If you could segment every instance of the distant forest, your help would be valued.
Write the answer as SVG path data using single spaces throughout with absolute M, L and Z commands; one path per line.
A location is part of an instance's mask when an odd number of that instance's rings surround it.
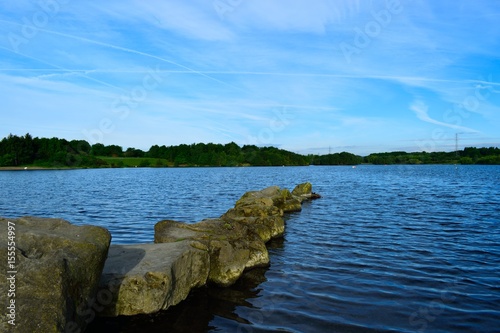
M 403 152 L 375 153 L 364 157 L 345 152 L 323 155 L 303 155 L 272 147 L 260 147 L 253 145 L 245 145 L 241 147 L 233 142 L 224 145 L 211 143 L 182 144 L 175 146 L 162 146 L 154 145 L 147 152 L 134 148 L 129 148 L 125 150 L 120 146 L 116 145 L 91 144 L 84 140 L 74 140 L 70 141 L 58 138 L 34 138 L 29 134 L 18 136 L 12 134 L 0 140 L 0 167 L 17 167 L 32 166 L 54 168 L 128 167 L 132 166 L 147 167 L 184 166 L 274 166 L 329 165 L 356 165 L 364 163 L 373 164 L 500 164 L 500 149 L 496 147 L 484 148 L 468 147 L 460 151 L 452 152 L 415 152 L 411 153 Z

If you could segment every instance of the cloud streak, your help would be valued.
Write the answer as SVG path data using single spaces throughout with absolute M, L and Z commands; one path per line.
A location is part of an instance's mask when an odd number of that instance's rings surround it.
M 444 122 L 438 121 L 430 117 L 428 113 L 428 107 L 423 101 L 417 100 L 410 105 L 410 109 L 416 114 L 417 118 L 425 122 L 432 124 L 466 132 L 473 133 L 478 133 L 478 131 L 474 129 L 462 126 L 460 126 Z
M 223 81 L 217 79 L 211 76 L 198 71 L 193 69 L 174 61 L 162 57 L 132 49 L 112 44 L 91 39 L 60 32 L 50 30 L 41 28 L 38 28 L 39 31 L 51 34 L 58 36 L 76 40 L 82 42 L 89 43 L 124 52 L 138 55 L 156 60 L 177 66 L 186 70 L 191 73 L 202 76 L 209 79 L 221 84 L 229 86 L 232 88 L 238 89 L 238 87 L 233 86 Z M 0 22 L 8 23 L 20 26 L 23 25 L 13 22 L 6 21 L 4 20 L 0 20 Z

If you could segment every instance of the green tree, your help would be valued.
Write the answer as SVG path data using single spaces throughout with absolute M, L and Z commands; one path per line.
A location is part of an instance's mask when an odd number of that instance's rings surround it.
M 91 146 L 91 154 L 95 156 L 106 156 L 106 151 L 107 153 L 105 146 L 101 143 L 97 143 Z
M 133 148 L 128 148 L 123 155 L 126 157 L 143 157 L 145 156 L 145 152 L 139 149 Z

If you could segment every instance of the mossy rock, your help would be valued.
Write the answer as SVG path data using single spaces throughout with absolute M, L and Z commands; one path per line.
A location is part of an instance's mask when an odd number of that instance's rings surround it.
M 249 226 L 234 220 L 214 219 L 209 219 L 193 224 L 189 224 L 168 220 L 158 222 L 155 226 L 155 243 L 165 243 L 174 242 L 181 237 L 189 241 L 194 242 L 195 247 L 199 248 L 201 243 L 207 249 L 210 259 L 209 264 L 210 266 L 208 278 L 208 282 L 221 286 L 228 286 L 234 284 L 246 268 L 269 265 L 269 255 L 264 241 Z
M 84 330 L 89 321 L 88 311 L 91 310 L 111 239 L 110 233 L 104 228 L 92 226 L 75 226 L 65 220 L 29 217 L 8 220 L 0 217 L 0 252 L 2 257 L 7 258 L 7 224 L 15 225 L 16 241 L 16 332 L 41 332 L 45 333 Z M 6 270 L 1 270 L 0 275 L 0 290 L 7 290 Z M 0 316 L 0 331 L 6 331 L 6 316 Z M 7 304 L 7 294 L 3 292 L 0 296 L 0 304 Z

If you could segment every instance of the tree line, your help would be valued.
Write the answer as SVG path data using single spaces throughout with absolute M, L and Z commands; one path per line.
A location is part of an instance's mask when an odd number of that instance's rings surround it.
M 496 147 L 483 148 L 467 147 L 462 150 L 451 152 L 417 152 L 409 153 L 400 151 L 398 152 L 375 153 L 364 157 L 364 162 L 372 164 L 500 164 L 500 149 Z
M 296 166 L 309 164 L 309 157 L 273 147 L 258 147 L 254 145 L 245 145 L 241 147 L 233 142 L 224 145 L 211 143 L 183 144 L 176 146 L 162 146 L 154 145 L 147 152 L 134 148 L 129 148 L 125 150 L 119 145 L 105 145 L 101 143 L 91 144 L 84 140 L 74 140 L 70 141 L 58 138 L 33 138 L 29 133 L 23 136 L 10 135 L 0 140 L 0 167 L 23 166 L 58 167 L 102 167 L 121 166 L 119 158 L 143 158 L 139 166 L 262 166 Z M 158 162 L 150 163 L 151 158 Z
M 154 145 L 147 151 L 134 148 L 124 149 L 117 145 L 105 145 L 101 143 L 91 144 L 84 140 L 68 140 L 57 138 L 33 138 L 29 133 L 23 136 L 10 135 L 0 140 L 0 167 L 32 166 L 47 167 L 109 167 L 124 166 L 120 159 L 131 158 L 141 160 L 138 166 L 272 166 L 329 165 L 355 165 L 364 163 L 377 164 L 500 164 L 500 149 L 495 147 L 485 148 L 468 147 L 461 151 L 453 152 L 417 152 L 411 153 L 403 152 L 375 153 L 364 157 L 345 152 L 323 155 L 302 155 L 274 147 L 260 147 L 253 145 L 245 145 L 241 147 L 233 142 L 224 145 L 211 143 L 182 144 L 176 146 Z

